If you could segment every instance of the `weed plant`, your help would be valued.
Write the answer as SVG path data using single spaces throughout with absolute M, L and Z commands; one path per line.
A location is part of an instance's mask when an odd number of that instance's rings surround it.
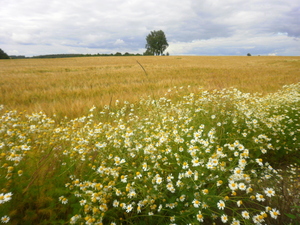
M 298 215 L 299 195 L 299 179 L 300 83 L 285 86 L 275 93 L 265 95 L 244 93 L 234 88 L 208 91 L 200 89 L 196 92 L 192 92 L 187 88 L 172 87 L 161 99 L 143 98 L 137 103 L 124 102 L 121 106 L 119 100 L 101 109 L 93 107 L 87 115 L 72 119 L 65 118 L 58 121 L 42 112 L 29 114 L 22 112 L 1 110 L 0 125 L 0 218 L 2 223 L 20 224 L 186 224 L 287 224 L 295 222 L 293 215 Z

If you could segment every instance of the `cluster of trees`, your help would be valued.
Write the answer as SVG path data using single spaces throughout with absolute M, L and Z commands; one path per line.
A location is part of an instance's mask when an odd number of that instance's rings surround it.
M 1 48 L 0 51 L 0 59 L 9 59 L 10 58 Z
M 145 55 L 164 55 L 164 53 L 163 53 L 169 45 L 166 38 L 165 34 L 162 30 L 156 31 L 154 30 L 149 33 L 146 38 L 146 47 L 145 45 L 146 51 L 142 54 Z M 142 55 L 138 53 L 136 54 L 129 53 L 127 52 L 123 54 L 119 52 L 112 54 L 114 53 L 108 54 L 56 54 L 43 55 L 35 56 L 31 57 L 34 58 L 58 58 L 77 57 L 82 57 L 103 56 L 138 56 Z M 19 58 L 27 58 L 24 56 L 8 56 L 1 48 L 0 51 L 0 59 Z M 167 56 L 170 53 L 166 53 Z

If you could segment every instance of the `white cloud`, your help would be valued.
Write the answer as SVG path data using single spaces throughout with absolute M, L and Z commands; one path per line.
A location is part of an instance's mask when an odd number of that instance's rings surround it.
M 11 38 L 14 42 L 20 43 L 24 43 L 25 44 L 31 42 L 31 38 L 30 34 L 26 33 L 12 33 Z
M 54 53 L 66 53 L 73 51 L 89 53 L 125 51 L 132 52 L 144 51 L 145 37 L 150 31 L 162 29 L 165 33 L 169 42 L 170 46 L 167 50 L 172 54 L 200 54 L 219 55 L 242 54 L 244 49 L 252 49 L 267 54 L 271 52 L 288 55 L 300 55 L 299 43 L 300 31 L 299 21 L 300 5 L 298 0 L 211 0 L 198 1 L 194 0 L 153 0 L 149 1 L 139 0 L 67 0 L 63 1 L 57 0 L 21 0 L 17 1 L 1 0 L 0 15 L 0 47 L 9 54 L 16 50 L 22 54 L 30 55 Z M 277 36 L 283 36 L 284 41 Z
M 167 50 L 172 54 L 185 55 L 189 54 L 208 55 L 245 55 L 250 52 L 253 55 L 264 55 L 273 54 L 275 51 L 277 55 L 288 55 L 287 52 L 290 52 L 291 55 L 299 55 L 300 51 L 299 47 L 294 47 L 299 45 L 300 39 L 295 38 L 284 35 L 263 35 L 252 37 L 246 37 L 239 35 L 234 36 L 221 38 L 214 38 L 203 40 L 195 40 L 191 42 L 172 42 Z
M 125 42 L 123 40 L 119 39 L 117 39 L 114 44 L 115 45 L 124 45 Z

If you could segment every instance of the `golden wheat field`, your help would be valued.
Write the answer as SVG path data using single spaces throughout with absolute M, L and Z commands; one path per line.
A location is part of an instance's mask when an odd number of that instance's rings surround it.
M 249 57 L 237 56 L 171 56 L 167 57 L 139 56 L 123 57 L 97 57 L 50 59 L 34 59 L 0 60 L 0 104 L 4 105 L 5 109 L 32 112 L 43 111 L 49 115 L 67 116 L 73 118 L 86 113 L 92 106 L 101 107 L 117 100 L 133 102 L 150 95 L 155 98 L 164 95 L 168 89 L 177 86 L 190 87 L 190 92 L 200 87 L 208 90 L 234 87 L 244 92 L 258 92 L 263 93 L 275 92 L 284 85 L 300 82 L 300 57 L 279 57 L 253 56 Z

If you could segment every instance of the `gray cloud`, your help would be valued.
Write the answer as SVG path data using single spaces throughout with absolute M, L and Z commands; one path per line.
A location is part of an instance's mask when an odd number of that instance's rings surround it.
M 149 1 L 137 0 L 67 0 L 63 1 L 53 0 L 20 0 L 16 2 L 8 0 L 0 0 L 1 7 L 0 12 L 0 47 L 9 54 L 17 54 L 34 55 L 56 53 L 107 53 L 119 51 L 124 52 L 143 52 L 145 45 L 145 37 L 152 30 L 157 30 L 161 29 L 165 32 L 170 45 L 167 50 L 172 54 L 243 55 L 246 50 L 267 54 L 275 52 L 284 55 L 300 55 L 299 39 L 300 35 L 299 17 L 300 13 L 300 4 L 298 0 L 247 0 L 204 0 L 200 1 L 192 0 L 153 0 Z M 203 47 L 203 43 L 209 44 Z

